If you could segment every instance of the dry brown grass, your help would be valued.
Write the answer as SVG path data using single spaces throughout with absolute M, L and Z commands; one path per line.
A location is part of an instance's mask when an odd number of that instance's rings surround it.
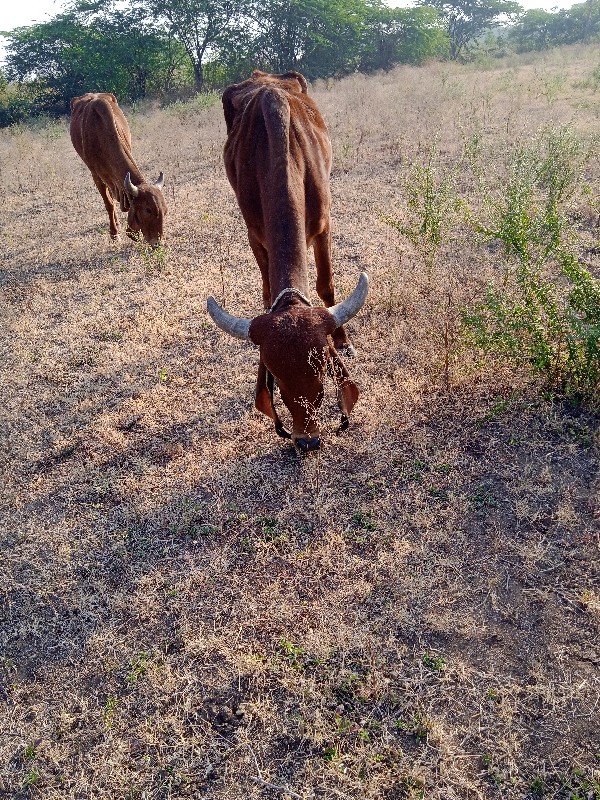
M 575 49 L 487 70 L 440 64 L 313 87 L 334 139 L 334 264 L 340 297 L 354 286 L 359 269 L 368 270 L 373 286 L 367 306 L 349 327 L 359 354 L 350 369 L 362 392 L 348 435 L 334 437 L 337 415 L 327 403 L 328 443 L 320 456 L 301 460 L 252 407 L 257 351 L 221 335 L 205 315 L 205 297 L 212 292 L 236 314 L 260 312 L 259 277 L 220 158 L 225 129 L 220 107 L 188 113 L 154 109 L 129 114 L 138 164 L 150 175 L 165 171 L 169 207 L 167 252 L 155 258 L 129 242 L 111 244 L 103 205 L 62 124 L 0 132 L 2 220 L 2 496 L 0 796 L 49 800 L 195 798 L 432 798 L 599 798 L 600 742 L 598 731 L 600 586 L 597 567 L 600 510 L 595 414 L 541 396 L 526 376 L 475 360 L 457 347 L 457 314 L 498 268 L 495 253 L 457 223 L 427 276 L 419 250 L 381 220 L 386 215 L 408 220 L 406 182 L 436 137 L 442 164 L 459 166 L 459 194 L 471 203 L 473 178 L 461 162 L 464 142 L 479 132 L 489 177 L 502 172 L 506 150 L 547 123 L 572 123 L 584 134 L 598 130 L 599 99 L 585 80 L 600 59 L 598 49 Z M 577 206 L 582 239 L 597 240 L 593 198 Z M 597 163 L 589 163 L 587 178 L 597 199 L 600 187 Z

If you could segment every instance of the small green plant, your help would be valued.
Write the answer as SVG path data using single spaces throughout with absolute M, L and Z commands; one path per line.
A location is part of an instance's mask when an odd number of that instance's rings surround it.
M 30 760 L 36 757 L 36 747 L 33 743 L 25 747 L 23 754 L 23 759 Z
M 428 669 L 432 671 L 439 672 L 443 671 L 446 666 L 446 659 L 442 656 L 436 656 L 429 654 L 425 654 L 422 658 L 422 664 Z
M 423 744 L 427 741 L 431 728 L 431 724 L 421 713 L 416 713 L 407 719 L 401 718 L 397 720 L 396 725 L 397 730 L 407 734 L 412 735 L 419 744 Z
M 283 639 L 278 644 L 277 648 L 278 652 L 290 666 L 296 669 L 302 669 L 305 652 L 303 648 L 297 645 L 295 645 L 290 641 Z
M 412 775 L 402 775 L 399 780 L 398 785 L 402 793 L 402 798 L 406 798 L 406 800 L 423 800 L 425 796 L 425 787 L 423 779 Z
M 416 459 L 413 463 L 410 471 L 406 475 L 407 480 L 419 482 L 419 483 L 423 481 L 423 475 L 430 470 L 430 466 L 427 462 L 420 459 Z
M 106 701 L 102 714 L 103 721 L 106 728 L 109 729 L 112 727 L 112 721 L 113 717 L 118 705 L 119 701 L 118 697 L 109 696 Z
M 116 329 L 109 329 L 101 331 L 98 335 L 98 337 L 101 341 L 108 342 L 118 342 L 122 341 L 123 337 L 123 333 Z
M 34 786 L 39 781 L 40 775 L 36 770 L 32 769 L 27 774 L 24 779 L 23 786 L 25 788 Z
M 551 105 L 558 97 L 567 80 L 567 74 L 563 72 L 560 72 L 552 75 L 542 75 L 540 79 L 541 81 L 541 86 L 540 93 L 546 98 L 548 105 Z
M 496 397 L 492 405 L 483 417 L 483 420 L 487 422 L 492 421 L 504 415 L 508 409 L 510 404 L 510 398 Z
M 146 675 L 150 663 L 151 657 L 149 653 L 142 651 L 137 657 L 130 662 L 127 678 L 130 684 L 134 685 L 138 680 Z
M 495 497 L 491 488 L 485 484 L 478 484 L 470 495 L 469 498 L 474 509 L 480 511 L 489 508 L 494 508 L 499 504 Z
M 137 252 L 141 259 L 148 274 L 164 272 L 167 263 L 168 255 L 168 249 L 160 242 L 154 247 L 146 243 L 141 232 L 137 232 L 132 236 Z
M 561 776 L 560 781 L 560 791 L 567 790 L 570 794 L 563 795 L 569 800 L 600 800 L 600 782 L 594 770 L 589 770 L 578 767 L 573 767 L 568 774 Z M 563 794 L 558 795 L 562 798 Z
M 456 219 L 460 204 L 454 190 L 455 173 L 444 165 L 441 170 L 437 165 L 438 153 L 435 143 L 430 150 L 426 164 L 416 164 L 406 186 L 408 197 L 408 205 L 411 219 L 408 225 L 392 217 L 384 217 L 383 221 L 407 238 L 421 252 L 427 271 L 431 271 L 442 243 Z M 439 177 L 439 172 L 443 173 L 444 177 Z
M 428 494 L 433 498 L 447 502 L 451 498 L 447 490 L 436 487 L 430 487 L 428 490 Z
M 546 792 L 546 784 L 544 780 L 541 776 L 537 776 L 530 782 L 529 789 L 530 793 L 533 797 L 540 798 L 544 796 Z
M 324 760 L 331 762 L 335 761 L 338 757 L 338 753 L 335 747 L 324 747 L 323 750 L 323 756 Z
M 262 524 L 262 532 L 265 542 L 276 545 L 279 545 L 287 541 L 287 534 L 279 528 L 279 524 L 277 519 L 273 517 L 265 517 L 259 519 L 259 523 Z
M 371 532 L 376 530 L 377 526 L 375 522 L 372 518 L 372 514 L 371 510 L 366 512 L 357 512 L 352 515 L 352 522 L 354 527 L 363 529 Z

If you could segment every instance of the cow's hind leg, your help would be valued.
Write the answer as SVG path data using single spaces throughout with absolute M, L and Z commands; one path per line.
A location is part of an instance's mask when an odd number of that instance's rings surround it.
M 115 240 L 119 238 L 119 225 L 114 201 L 110 190 L 103 181 L 95 176 L 93 176 L 94 182 L 103 199 L 109 218 L 110 233 L 111 238 Z
M 268 253 L 256 236 L 253 235 L 249 229 L 248 234 L 249 242 L 254 255 L 261 271 L 263 287 L 262 286 L 263 302 L 265 309 L 269 309 L 271 305 L 270 283 L 269 276 Z
M 335 304 L 334 290 L 332 272 L 331 241 L 330 227 L 314 238 L 313 243 L 317 276 L 316 289 L 317 293 L 327 308 Z M 340 326 L 333 332 L 333 339 L 336 350 L 342 350 L 348 355 L 355 355 L 355 350 L 349 340 L 344 327 Z

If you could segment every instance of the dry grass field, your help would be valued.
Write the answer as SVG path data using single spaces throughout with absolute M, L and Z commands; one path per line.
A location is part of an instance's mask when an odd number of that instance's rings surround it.
M 319 455 L 301 459 L 253 407 L 257 348 L 222 335 L 205 314 L 206 295 L 213 293 L 233 313 L 248 316 L 261 312 L 260 279 L 221 160 L 225 131 L 220 102 L 128 109 L 139 167 L 152 179 L 163 169 L 168 208 L 166 247 L 154 253 L 129 240 L 112 244 L 102 201 L 71 145 L 66 121 L 0 131 L 2 435 L 0 626 L 0 797 L 15 800 L 165 800 L 169 798 L 351 800 L 532 798 L 600 799 L 600 583 L 598 569 L 600 518 L 597 413 L 544 391 L 528 373 L 478 356 L 460 337 L 460 314 L 504 269 L 501 251 L 476 235 L 463 213 L 484 214 L 482 195 L 465 155 L 476 151 L 489 192 L 501 192 L 509 152 L 551 126 L 569 126 L 593 146 L 600 127 L 599 49 L 589 47 L 477 66 L 438 64 L 312 86 L 334 141 L 333 210 L 335 279 L 340 299 L 354 287 L 360 269 L 369 272 L 372 287 L 366 306 L 348 327 L 359 354 L 348 366 L 361 391 L 349 431 L 339 437 L 332 385 L 323 411 L 326 445 Z M 450 175 L 459 201 L 444 211 L 440 247 L 428 263 L 416 236 L 403 236 L 397 227 L 417 225 L 410 193 L 418 165 L 426 165 L 433 151 L 439 181 Z M 568 210 L 582 258 L 599 275 L 600 160 L 593 157 Z

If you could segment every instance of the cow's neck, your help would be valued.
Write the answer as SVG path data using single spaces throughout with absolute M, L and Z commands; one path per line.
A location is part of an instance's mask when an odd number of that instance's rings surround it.
M 280 217 L 279 223 L 271 232 L 270 241 L 268 245 L 269 261 L 269 278 L 271 298 L 271 303 L 285 288 L 293 288 L 299 291 L 303 296 L 308 296 L 309 290 L 307 262 L 307 251 L 303 225 L 291 224 L 286 225 Z
M 119 163 L 113 165 L 113 171 L 120 176 L 122 174 L 124 179 L 125 175 L 129 172 L 132 183 L 137 186 L 145 182 L 145 178 L 139 169 L 132 156 L 130 151 L 124 149 L 119 158 Z
M 276 296 L 272 303 L 270 308 L 268 309 L 269 313 L 273 312 L 281 305 L 296 303 L 300 302 L 312 308 L 312 304 L 307 296 L 294 287 L 286 287 Z
M 275 275 L 271 274 L 270 279 L 270 283 L 271 303 L 273 303 L 279 295 L 287 289 L 294 289 L 302 296 L 309 297 L 309 291 L 307 269 L 302 273 L 290 270 L 283 273 L 279 271 Z

